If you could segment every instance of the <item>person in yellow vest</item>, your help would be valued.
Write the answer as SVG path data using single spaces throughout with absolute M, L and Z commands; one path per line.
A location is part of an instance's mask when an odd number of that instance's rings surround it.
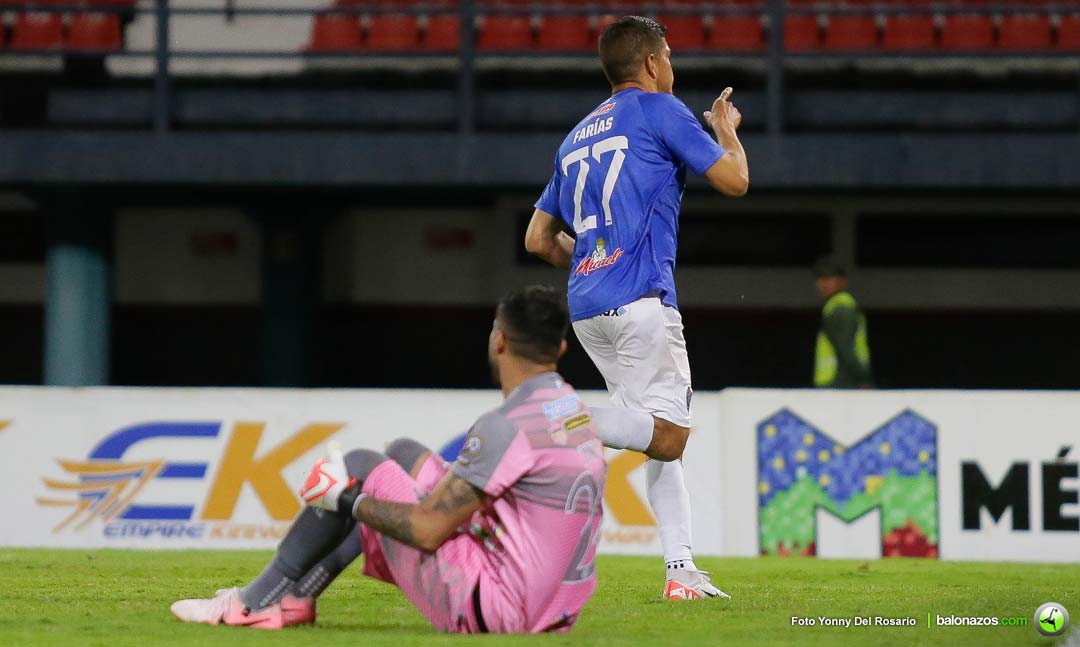
M 825 302 L 823 307 L 821 324 L 817 338 L 813 386 L 821 388 L 873 388 L 866 320 L 854 298 L 848 291 L 848 284 L 845 266 L 830 258 L 822 258 L 814 266 L 817 290 Z

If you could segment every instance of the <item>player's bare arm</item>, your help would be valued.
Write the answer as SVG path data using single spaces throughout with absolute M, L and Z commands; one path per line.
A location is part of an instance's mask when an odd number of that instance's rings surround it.
M 369 498 L 361 500 L 355 510 L 355 518 L 373 529 L 397 540 L 431 554 L 456 532 L 458 528 L 483 506 L 486 496 L 477 488 L 451 472 L 433 490 L 430 495 L 417 504 L 398 503 Z
M 554 266 L 562 268 L 569 268 L 573 255 L 575 242 L 563 229 L 563 225 L 560 219 L 540 209 L 536 209 L 530 221 L 525 238 L 525 247 L 528 252 L 541 258 Z
M 735 197 L 745 195 L 749 185 L 749 177 L 747 157 L 736 132 L 741 122 L 741 113 L 729 100 L 733 90 L 729 87 L 723 90 L 719 97 L 715 100 L 711 110 L 704 113 L 705 120 L 713 130 L 718 141 L 725 151 L 724 155 L 706 171 L 705 177 L 714 188 L 724 194 Z

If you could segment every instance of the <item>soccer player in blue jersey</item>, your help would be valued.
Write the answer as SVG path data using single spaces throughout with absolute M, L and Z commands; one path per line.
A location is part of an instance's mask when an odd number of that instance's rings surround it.
M 692 561 L 689 495 L 685 487 L 682 456 L 690 431 L 691 376 L 673 277 L 677 243 L 678 219 L 687 168 L 705 177 L 713 188 L 730 197 L 745 195 L 749 180 L 746 155 L 736 133 L 742 116 L 728 100 L 732 88 L 726 88 L 704 116 L 718 141 L 707 134 L 685 104 L 672 94 L 674 80 L 664 26 L 648 18 L 627 15 L 607 27 L 599 41 L 599 56 L 613 93 L 574 127 L 557 151 L 552 178 L 539 199 L 525 238 L 526 249 L 558 267 L 570 268 L 568 300 L 575 333 L 605 379 L 613 407 L 592 407 L 602 440 L 606 446 L 646 453 L 648 497 L 659 525 L 667 573 L 664 597 L 671 599 L 726 597 Z

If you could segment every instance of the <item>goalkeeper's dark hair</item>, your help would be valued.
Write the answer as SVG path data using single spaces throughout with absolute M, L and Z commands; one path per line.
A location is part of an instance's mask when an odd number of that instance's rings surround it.
M 538 364 L 551 364 L 557 362 L 569 325 L 569 318 L 566 297 L 562 292 L 549 286 L 534 285 L 512 291 L 501 299 L 496 310 L 496 318 L 508 341 L 513 354 Z
M 624 16 L 606 27 L 599 39 L 599 54 L 604 74 L 613 86 L 622 83 L 635 80 L 644 62 L 650 54 L 658 54 L 662 48 L 667 29 L 664 25 L 652 19 L 639 16 Z

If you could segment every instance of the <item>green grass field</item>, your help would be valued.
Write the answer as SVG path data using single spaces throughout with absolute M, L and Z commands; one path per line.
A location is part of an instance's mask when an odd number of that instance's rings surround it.
M 936 562 L 931 560 L 833 561 L 792 558 L 734 559 L 700 559 L 700 566 L 712 570 L 717 583 L 734 597 L 729 601 L 666 602 L 659 599 L 658 558 L 602 557 L 599 563 L 599 587 L 570 635 L 461 637 L 436 634 L 395 588 L 361 577 L 356 571 L 345 574 L 320 600 L 318 624 L 275 632 L 181 624 L 168 613 L 169 604 L 180 597 L 209 596 L 218 587 L 244 584 L 269 558 L 269 552 L 154 552 L 128 551 L 0 550 L 0 646 L 51 645 L 77 646 L 158 645 L 206 647 L 220 645 L 424 646 L 481 642 L 485 644 L 677 646 L 684 645 L 1080 645 L 1080 633 L 1072 627 L 1062 638 L 1045 638 L 1036 631 L 1031 620 L 1037 606 L 1052 599 L 1072 611 L 1074 623 L 1080 620 L 1080 565 L 1044 565 Z M 912 616 L 916 627 L 836 628 L 790 626 L 792 616 Z M 927 614 L 1028 618 L 1026 627 L 927 627 Z

